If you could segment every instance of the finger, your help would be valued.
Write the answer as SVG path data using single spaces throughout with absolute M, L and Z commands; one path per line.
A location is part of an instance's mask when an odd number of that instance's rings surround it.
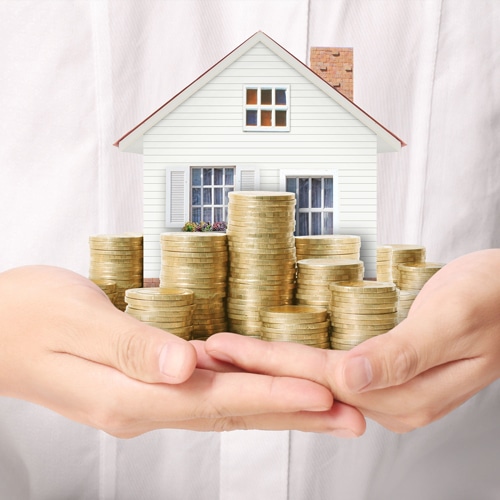
M 196 370 L 188 381 L 181 385 L 149 384 L 129 378 L 111 367 L 94 363 L 70 355 L 54 353 L 37 361 L 34 371 L 36 382 L 30 386 L 31 394 L 25 394 L 25 398 L 48 407 L 70 418 L 104 430 L 114 435 L 126 435 L 139 424 L 145 431 L 168 422 L 177 421 L 182 429 L 184 420 L 241 417 L 255 414 L 286 413 L 302 411 L 325 411 L 331 408 L 333 401 L 330 391 L 323 387 L 310 381 L 287 378 L 277 378 L 244 373 L 217 373 L 204 370 Z
M 305 411 L 289 413 L 273 413 L 258 415 L 251 415 L 239 417 L 226 417 L 215 419 L 194 419 L 181 422 L 171 422 L 159 424 L 156 428 L 166 427 L 202 431 L 223 431 L 257 429 L 264 430 L 295 430 L 305 432 L 323 433 L 342 438 L 358 437 L 366 431 L 366 421 L 358 410 L 342 403 L 336 402 L 329 411 L 311 412 Z
M 145 324 L 114 308 L 107 310 L 100 310 L 99 315 L 90 327 L 85 330 L 79 338 L 65 339 L 64 344 L 68 353 L 78 355 L 87 359 L 113 367 L 119 370 L 130 377 L 146 382 L 161 382 L 173 384 L 182 383 L 190 377 L 196 365 L 196 350 L 190 343 L 172 334 Z
M 401 385 L 363 393 L 349 395 L 349 404 L 355 404 L 365 416 L 372 419 L 392 431 L 400 433 L 407 432 L 427 425 L 441 418 L 462 404 L 472 396 L 492 382 L 494 377 L 482 380 L 478 384 L 478 374 L 484 371 L 484 360 L 478 358 L 452 362 L 432 368 Z
M 481 348 L 487 335 L 483 332 L 491 324 L 498 324 L 498 314 L 497 291 L 500 287 L 500 275 L 490 272 L 500 264 L 500 251 L 488 250 L 460 257 L 444 267 L 430 279 L 419 293 L 407 319 L 390 332 L 365 342 L 350 351 L 347 357 L 342 360 L 342 377 L 335 381 L 342 387 L 353 392 L 358 392 L 399 385 L 432 368 L 456 360 L 467 359 L 483 355 Z
M 197 340 L 192 340 L 191 343 L 194 347 L 196 351 L 197 357 L 197 368 L 205 369 L 220 372 L 238 372 L 242 371 L 242 369 L 230 363 L 225 362 L 217 359 L 211 356 L 207 352 L 205 347 L 207 342 L 203 341 Z
M 335 386 L 343 391 L 354 392 L 364 392 L 403 384 L 420 374 L 436 366 L 450 362 L 457 359 L 472 357 L 471 345 L 472 337 L 462 336 L 456 331 L 451 332 L 447 325 L 434 315 L 424 313 L 416 317 L 409 317 L 388 333 L 369 339 L 347 352 L 345 356 L 339 361 L 340 365 L 336 371 Z
M 239 335 L 227 333 L 219 333 L 207 339 L 205 349 L 212 357 L 235 365 L 247 371 L 277 376 L 287 376 L 308 379 L 328 387 L 330 386 L 329 377 L 337 362 L 338 358 L 345 354 L 338 351 L 333 351 L 322 349 L 318 349 L 304 345 L 286 342 L 268 342 Z
M 33 305 L 31 313 L 35 314 L 34 308 L 41 308 L 36 313 L 42 318 L 37 327 L 46 329 L 43 337 L 50 340 L 48 346 L 53 352 L 62 352 L 78 356 L 116 368 L 130 377 L 147 382 L 159 382 L 175 384 L 184 382 L 192 373 L 196 365 L 196 351 L 190 343 L 176 336 L 145 324 L 114 307 L 98 287 L 88 280 L 77 274 L 63 269 L 44 267 L 28 269 L 38 282 L 53 283 L 53 289 L 47 292 L 43 301 L 39 301 L 39 291 L 35 289 L 32 293 L 36 293 L 37 299 L 27 297 Z M 48 309 L 50 313 L 50 323 L 47 319 Z

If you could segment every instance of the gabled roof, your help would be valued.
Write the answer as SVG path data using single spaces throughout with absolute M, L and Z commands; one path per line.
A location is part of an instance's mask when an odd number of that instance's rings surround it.
M 264 33 L 260 31 L 249 38 L 163 105 L 135 127 L 120 138 L 113 144 L 123 151 L 139 153 L 143 153 L 142 138 L 145 133 L 225 69 L 258 43 L 262 43 L 279 57 L 300 73 L 304 77 L 319 88 L 347 111 L 349 112 L 377 135 L 378 152 L 385 152 L 399 151 L 405 144 L 404 142 L 329 84 L 307 66 Z

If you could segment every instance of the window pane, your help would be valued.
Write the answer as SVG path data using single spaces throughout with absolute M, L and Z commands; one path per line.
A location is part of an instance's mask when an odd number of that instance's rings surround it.
M 333 208 L 333 178 L 329 177 L 331 178 L 325 178 L 324 181 L 324 207 L 327 208 Z
M 212 189 L 210 188 L 203 188 L 203 205 L 207 205 L 207 204 L 211 205 L 212 203 Z
M 286 178 L 286 191 L 289 192 L 296 193 L 296 187 L 297 179 L 295 178 L 288 178 L 290 177 Z
M 246 125 L 249 126 L 256 126 L 257 124 L 257 111 L 255 110 L 247 110 L 246 113 Z
M 201 208 L 192 208 L 192 221 L 195 222 L 201 222 Z
M 268 110 L 262 110 L 261 113 L 261 126 L 265 126 L 270 127 L 272 124 L 272 111 Z
M 214 188 L 214 205 L 222 205 L 224 196 L 223 195 L 223 188 Z
M 226 187 L 224 190 L 225 194 L 224 199 L 224 203 L 226 206 L 229 202 L 229 200 L 228 193 L 233 191 L 235 189 L 232 187 Z
M 275 92 L 275 104 L 278 105 L 286 105 L 286 90 L 284 89 L 276 89 Z
M 201 188 L 192 188 L 192 204 L 193 206 L 197 206 L 201 205 Z
M 261 104 L 264 105 L 271 105 L 272 103 L 272 89 L 261 89 Z
M 309 178 L 300 178 L 299 181 L 298 204 L 298 208 L 310 208 L 309 201 Z
M 193 168 L 192 171 L 192 185 L 195 186 L 200 186 L 201 184 L 201 169 L 199 168 Z
M 214 222 L 220 222 L 224 221 L 223 216 L 223 208 L 221 207 L 218 207 L 214 208 Z
M 210 168 L 204 168 L 203 171 L 203 185 L 206 186 L 211 186 L 212 184 L 212 169 Z
M 257 103 L 257 89 L 249 88 L 250 89 L 246 89 L 246 104 L 249 105 L 256 105 Z
M 299 213 L 299 218 L 297 232 L 298 230 L 298 236 L 302 236 L 309 235 L 308 213 Z
M 323 233 L 321 234 L 333 234 L 333 213 L 331 212 L 325 212 L 323 215 Z
M 276 122 L 276 126 L 279 127 L 286 127 L 287 123 L 286 124 L 287 117 L 286 119 L 287 112 L 285 111 L 275 111 Z
M 203 210 L 203 221 L 206 222 L 212 223 L 212 211 L 211 207 L 204 207 Z
M 232 168 L 226 168 L 224 169 L 225 175 L 225 184 L 226 186 L 230 186 L 234 185 L 234 169 Z
M 322 179 L 318 178 L 311 178 L 311 208 L 321 208 L 322 196 Z M 317 232 L 313 234 L 318 234 Z
M 322 226 L 321 222 L 322 216 L 321 212 L 314 212 L 312 213 L 311 214 L 311 235 L 319 235 L 321 234 Z
M 218 186 L 222 186 L 223 184 L 223 169 L 221 168 L 214 168 L 214 185 Z

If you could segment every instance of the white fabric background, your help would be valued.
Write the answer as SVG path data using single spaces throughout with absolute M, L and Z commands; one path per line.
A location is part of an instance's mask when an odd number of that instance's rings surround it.
M 88 274 L 88 235 L 100 232 L 142 231 L 141 156 L 117 152 L 112 143 L 256 31 L 262 30 L 304 62 L 311 45 L 354 46 L 355 102 L 409 144 L 401 153 L 379 155 L 379 242 L 423 243 L 427 248 L 428 260 L 447 261 L 466 252 L 500 245 L 500 1 L 491 0 L 0 0 L 0 270 L 25 264 L 45 262 Z M 447 418 L 407 436 L 396 436 L 371 423 L 366 436 L 349 442 L 297 433 L 234 433 L 221 436 L 177 431 L 155 432 L 130 441 L 119 441 L 24 402 L 0 400 L 0 499 L 138 498 L 199 499 L 324 499 L 498 498 L 500 479 L 491 465 L 500 463 L 499 386 L 493 385 Z

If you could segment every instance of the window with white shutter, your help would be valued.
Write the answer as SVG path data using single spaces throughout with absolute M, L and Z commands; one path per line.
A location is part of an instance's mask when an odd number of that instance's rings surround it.
M 188 172 L 185 167 L 168 167 L 166 170 L 166 197 L 165 202 L 166 214 L 165 221 L 166 228 L 182 228 L 185 223 L 188 219 L 189 211 L 189 198 L 188 183 L 189 177 Z
M 182 228 L 187 221 L 212 223 L 227 221 L 227 215 L 229 199 L 228 193 L 232 191 L 251 191 L 259 189 L 259 177 L 257 168 L 246 166 L 201 166 L 187 167 L 167 167 L 166 172 L 166 228 Z

